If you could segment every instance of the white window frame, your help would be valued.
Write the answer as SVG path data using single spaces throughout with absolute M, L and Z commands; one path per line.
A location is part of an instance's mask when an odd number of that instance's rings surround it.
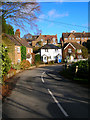
M 43 39 L 40 40 L 43 42 Z
M 81 49 L 77 49 L 77 53 L 82 53 Z
M 30 50 L 28 48 L 28 53 L 30 53 Z
M 20 47 L 17 47 L 17 52 L 20 53 Z
M 20 59 L 19 58 L 17 62 L 20 63 Z
M 72 53 L 72 49 L 70 48 L 68 48 L 68 53 Z

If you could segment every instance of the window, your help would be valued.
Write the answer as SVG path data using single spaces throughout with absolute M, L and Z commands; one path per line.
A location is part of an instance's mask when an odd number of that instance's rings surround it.
M 20 63 L 20 59 L 18 59 L 18 63 Z
M 68 38 L 65 38 L 66 41 Z
M 82 55 L 78 55 L 78 58 L 81 59 L 82 57 Z
M 80 38 L 76 38 L 76 40 L 78 39 Z
M 83 37 L 82 39 L 84 39 Z
M 44 60 L 46 60 L 46 57 L 44 57 Z
M 31 50 L 31 54 L 33 52 L 32 48 Z
M 53 38 L 53 42 L 55 43 L 55 38 Z
M 73 38 L 72 38 L 73 40 L 75 39 Z
M 77 53 L 81 53 L 82 52 L 81 49 L 77 49 Z
M 48 49 L 45 49 L 45 52 L 48 52 Z
M 40 40 L 43 42 L 43 39 Z
M 30 50 L 28 48 L 28 53 L 30 53 Z
M 78 41 L 76 42 L 80 44 L 80 41 Z
M 45 43 L 44 41 L 43 45 L 47 44 Z
M 72 53 L 72 49 L 70 47 L 68 50 L 68 53 Z
M 71 38 L 68 39 L 71 40 Z
M 20 53 L 20 47 L 17 47 L 17 52 Z

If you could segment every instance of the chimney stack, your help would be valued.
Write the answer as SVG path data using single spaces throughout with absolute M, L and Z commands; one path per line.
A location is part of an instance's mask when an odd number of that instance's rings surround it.
M 15 33 L 15 36 L 18 36 L 20 39 L 20 29 L 17 29 Z

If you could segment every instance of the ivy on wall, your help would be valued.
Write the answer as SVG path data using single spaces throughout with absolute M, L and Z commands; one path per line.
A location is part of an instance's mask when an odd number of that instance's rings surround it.
M 21 46 L 21 61 L 26 60 L 26 47 L 25 46 Z
M 8 48 L 4 45 L 6 44 L 2 44 L 2 46 L 0 44 L 0 47 L 3 47 L 0 49 L 0 65 L 3 65 L 1 66 L 1 70 L 0 74 L 1 72 L 0 77 L 2 73 L 2 76 L 6 75 L 10 69 L 11 67 L 11 61 L 8 55 Z M 0 80 L 0 82 L 1 82 L 1 81 Z

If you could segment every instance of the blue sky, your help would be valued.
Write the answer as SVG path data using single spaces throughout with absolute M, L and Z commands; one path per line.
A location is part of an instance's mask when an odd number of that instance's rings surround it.
M 40 6 L 41 10 L 40 14 L 38 16 L 39 19 L 36 22 L 39 28 L 42 32 L 42 34 L 51 35 L 57 34 L 58 38 L 58 42 L 63 32 L 70 32 L 71 30 L 75 30 L 77 32 L 87 31 L 86 32 L 89 30 L 86 28 L 84 28 L 89 26 L 88 25 L 88 2 L 40 2 Z M 21 33 L 21 37 L 25 36 L 23 35 L 26 34 L 28 33 L 24 31 L 21 30 L 23 29 L 20 29 Z M 33 30 L 29 30 L 30 33 L 33 34 L 34 34 L 34 31 Z M 74 26 L 73 25 L 86 26 L 84 27 L 80 27 Z M 19 28 L 14 26 L 15 31 L 17 29 Z M 28 30 L 28 26 L 26 26 L 27 28 Z M 70 24 L 72 25 L 68 25 L 69 24 Z

